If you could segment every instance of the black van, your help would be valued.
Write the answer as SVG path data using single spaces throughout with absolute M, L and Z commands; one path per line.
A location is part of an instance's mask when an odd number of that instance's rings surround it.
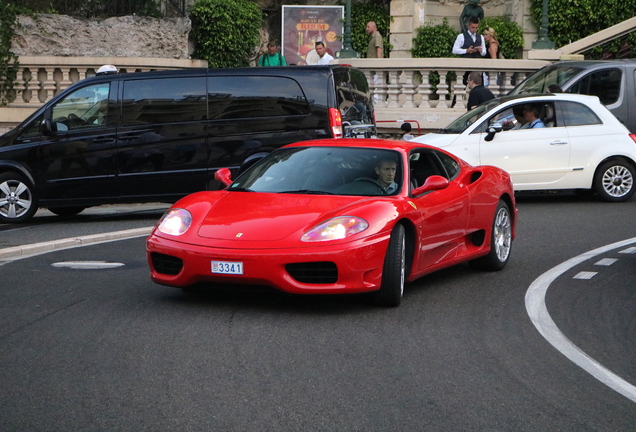
M 371 137 L 375 135 L 373 104 L 366 77 L 360 70 L 346 66 L 323 66 L 217 69 L 196 69 L 97 76 L 77 82 L 43 106 L 16 128 L 0 137 L 0 222 L 21 222 L 31 218 L 39 206 L 61 215 L 75 215 L 90 206 L 119 203 L 172 202 L 194 191 L 218 189 L 220 185 L 214 178 L 214 172 L 221 167 L 241 170 L 280 146 L 303 140 L 349 136 Z

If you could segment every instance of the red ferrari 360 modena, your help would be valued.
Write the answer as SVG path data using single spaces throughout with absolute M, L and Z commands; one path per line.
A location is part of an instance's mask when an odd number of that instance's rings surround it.
M 420 143 L 374 139 L 330 139 L 295 143 L 275 150 L 232 181 L 228 168 L 217 170 L 216 178 L 228 186 L 224 190 L 194 193 L 175 203 L 160 220 L 146 242 L 152 280 L 160 284 L 184 288 L 203 283 L 222 285 L 239 284 L 267 285 L 289 293 L 320 294 L 372 292 L 377 303 L 386 306 L 400 305 L 405 284 L 433 271 L 465 261 L 485 270 L 500 270 L 508 263 L 517 215 L 511 180 L 505 171 L 491 166 L 471 166 L 449 153 Z

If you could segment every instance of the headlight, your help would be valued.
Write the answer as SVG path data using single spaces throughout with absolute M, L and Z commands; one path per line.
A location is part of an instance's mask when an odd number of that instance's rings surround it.
M 171 235 L 182 235 L 188 230 L 192 223 L 192 216 L 188 210 L 176 208 L 166 212 L 160 221 L 157 228 L 160 232 Z
M 302 236 L 300 241 L 307 242 L 314 242 L 334 240 L 343 239 L 357 233 L 363 231 L 368 228 L 368 222 L 361 218 L 353 216 L 344 216 L 331 219 L 316 226 Z

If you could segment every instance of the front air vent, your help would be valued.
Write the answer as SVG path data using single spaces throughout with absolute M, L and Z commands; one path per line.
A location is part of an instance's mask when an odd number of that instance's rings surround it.
M 156 272 L 162 274 L 173 276 L 179 274 L 183 267 L 183 262 L 180 258 L 168 255 L 155 252 L 152 252 L 151 255 L 152 264 Z
M 307 262 L 303 263 L 294 263 L 286 265 L 286 269 L 292 278 L 301 283 L 316 284 L 332 284 L 337 282 L 338 278 L 337 265 L 332 262 Z

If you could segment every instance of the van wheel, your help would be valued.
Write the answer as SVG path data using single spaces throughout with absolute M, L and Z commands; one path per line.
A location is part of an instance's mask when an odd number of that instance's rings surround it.
M 636 191 L 634 181 L 636 175 L 636 171 L 631 164 L 619 159 L 615 159 L 606 162 L 599 167 L 595 175 L 594 182 L 594 188 L 603 200 L 610 202 L 620 202 L 628 200 Z
M 0 173 L 0 221 L 6 223 L 16 223 L 23 222 L 31 218 L 37 210 L 37 198 L 33 191 L 33 187 L 22 175 L 12 172 Z
M 82 212 L 85 208 L 86 207 L 51 207 L 53 208 L 48 208 L 49 211 L 59 216 L 66 217 L 70 216 L 74 216 Z

